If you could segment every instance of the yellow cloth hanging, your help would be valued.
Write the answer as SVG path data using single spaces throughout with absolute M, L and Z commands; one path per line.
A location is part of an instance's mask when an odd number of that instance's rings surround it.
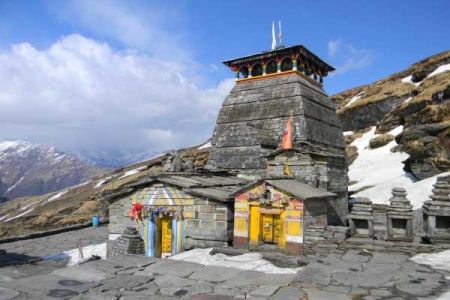
M 284 166 L 284 174 L 288 176 L 291 176 L 291 174 L 288 164 L 288 160 L 287 158 Z

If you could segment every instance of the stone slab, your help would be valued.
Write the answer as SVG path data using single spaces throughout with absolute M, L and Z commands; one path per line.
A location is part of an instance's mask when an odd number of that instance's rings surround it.
M 204 267 L 203 265 L 198 264 L 189 262 L 174 260 L 162 260 L 145 268 L 145 272 L 151 272 L 155 274 L 170 275 L 181 277 L 187 277 L 195 271 Z
M 188 277 L 191 279 L 205 281 L 214 282 L 219 283 L 217 282 L 222 282 L 234 277 L 238 274 L 242 272 L 242 271 L 238 269 L 225 267 L 215 266 L 205 266 L 205 267 L 198 269 L 192 274 Z

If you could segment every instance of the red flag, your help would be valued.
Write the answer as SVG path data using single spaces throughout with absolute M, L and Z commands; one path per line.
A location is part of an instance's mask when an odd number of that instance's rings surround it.
M 293 149 L 292 132 L 292 114 L 291 114 L 288 120 L 287 126 L 284 134 L 282 138 L 282 146 L 281 144 L 282 149 Z

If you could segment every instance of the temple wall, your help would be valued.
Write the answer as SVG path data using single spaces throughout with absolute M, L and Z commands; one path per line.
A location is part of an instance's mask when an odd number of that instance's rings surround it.
M 233 238 L 233 223 L 234 211 L 233 204 L 228 204 L 204 198 L 194 197 L 189 196 L 184 200 L 183 211 L 183 217 L 176 220 L 180 225 L 174 227 L 172 244 L 177 239 L 179 251 L 196 247 L 206 248 L 204 247 L 226 246 L 230 244 Z M 121 235 L 128 226 L 134 226 L 145 240 L 150 227 L 155 226 L 156 222 L 149 222 L 144 217 L 142 223 L 130 218 L 130 211 L 132 207 L 132 198 L 137 194 L 142 193 L 142 190 L 138 190 L 132 195 L 119 199 L 109 206 L 109 214 L 110 222 L 108 226 L 110 237 L 117 237 Z M 146 241 L 147 254 L 153 254 L 147 245 L 150 241 Z
M 187 250 L 198 247 L 203 248 L 222 246 L 228 246 L 231 242 L 233 238 L 233 225 L 234 209 L 231 204 L 227 204 L 216 202 L 210 200 L 196 199 L 194 205 L 185 207 L 186 229 L 186 239 L 184 248 Z
M 237 83 L 225 100 L 219 113 L 212 140 L 212 153 L 207 166 L 210 170 L 226 170 L 245 173 L 265 174 L 268 164 L 266 156 L 270 147 L 265 145 L 265 140 L 271 139 L 275 148 L 280 142 L 290 115 L 293 115 L 294 147 L 302 147 L 300 142 L 309 142 L 312 146 L 320 148 L 331 155 L 325 166 L 319 162 L 304 165 L 292 166 L 292 174 L 306 183 L 323 188 L 338 195 L 337 201 L 328 201 L 328 225 L 344 225 L 347 212 L 347 163 L 345 157 L 345 148 L 340 121 L 336 114 L 336 104 L 332 102 L 322 89 L 301 76 L 292 74 Z M 284 175 L 282 167 L 273 166 L 273 174 Z

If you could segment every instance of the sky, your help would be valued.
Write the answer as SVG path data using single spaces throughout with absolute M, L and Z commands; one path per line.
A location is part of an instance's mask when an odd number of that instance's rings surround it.
M 67 152 L 86 153 L 107 153 L 144 151 L 155 152 L 201 143 L 211 136 L 217 114 L 224 99 L 234 84 L 233 75 L 221 62 L 225 60 L 271 49 L 271 21 L 282 20 L 283 45 L 302 44 L 338 70 L 324 80 L 324 88 L 330 95 L 360 85 L 370 83 L 400 70 L 425 57 L 450 49 L 450 4 L 448 0 L 410 1 L 301 1 L 229 0 L 225 1 L 189 0 L 185 1 L 47 0 L 0 0 L 0 139 L 19 139 L 53 145 Z

